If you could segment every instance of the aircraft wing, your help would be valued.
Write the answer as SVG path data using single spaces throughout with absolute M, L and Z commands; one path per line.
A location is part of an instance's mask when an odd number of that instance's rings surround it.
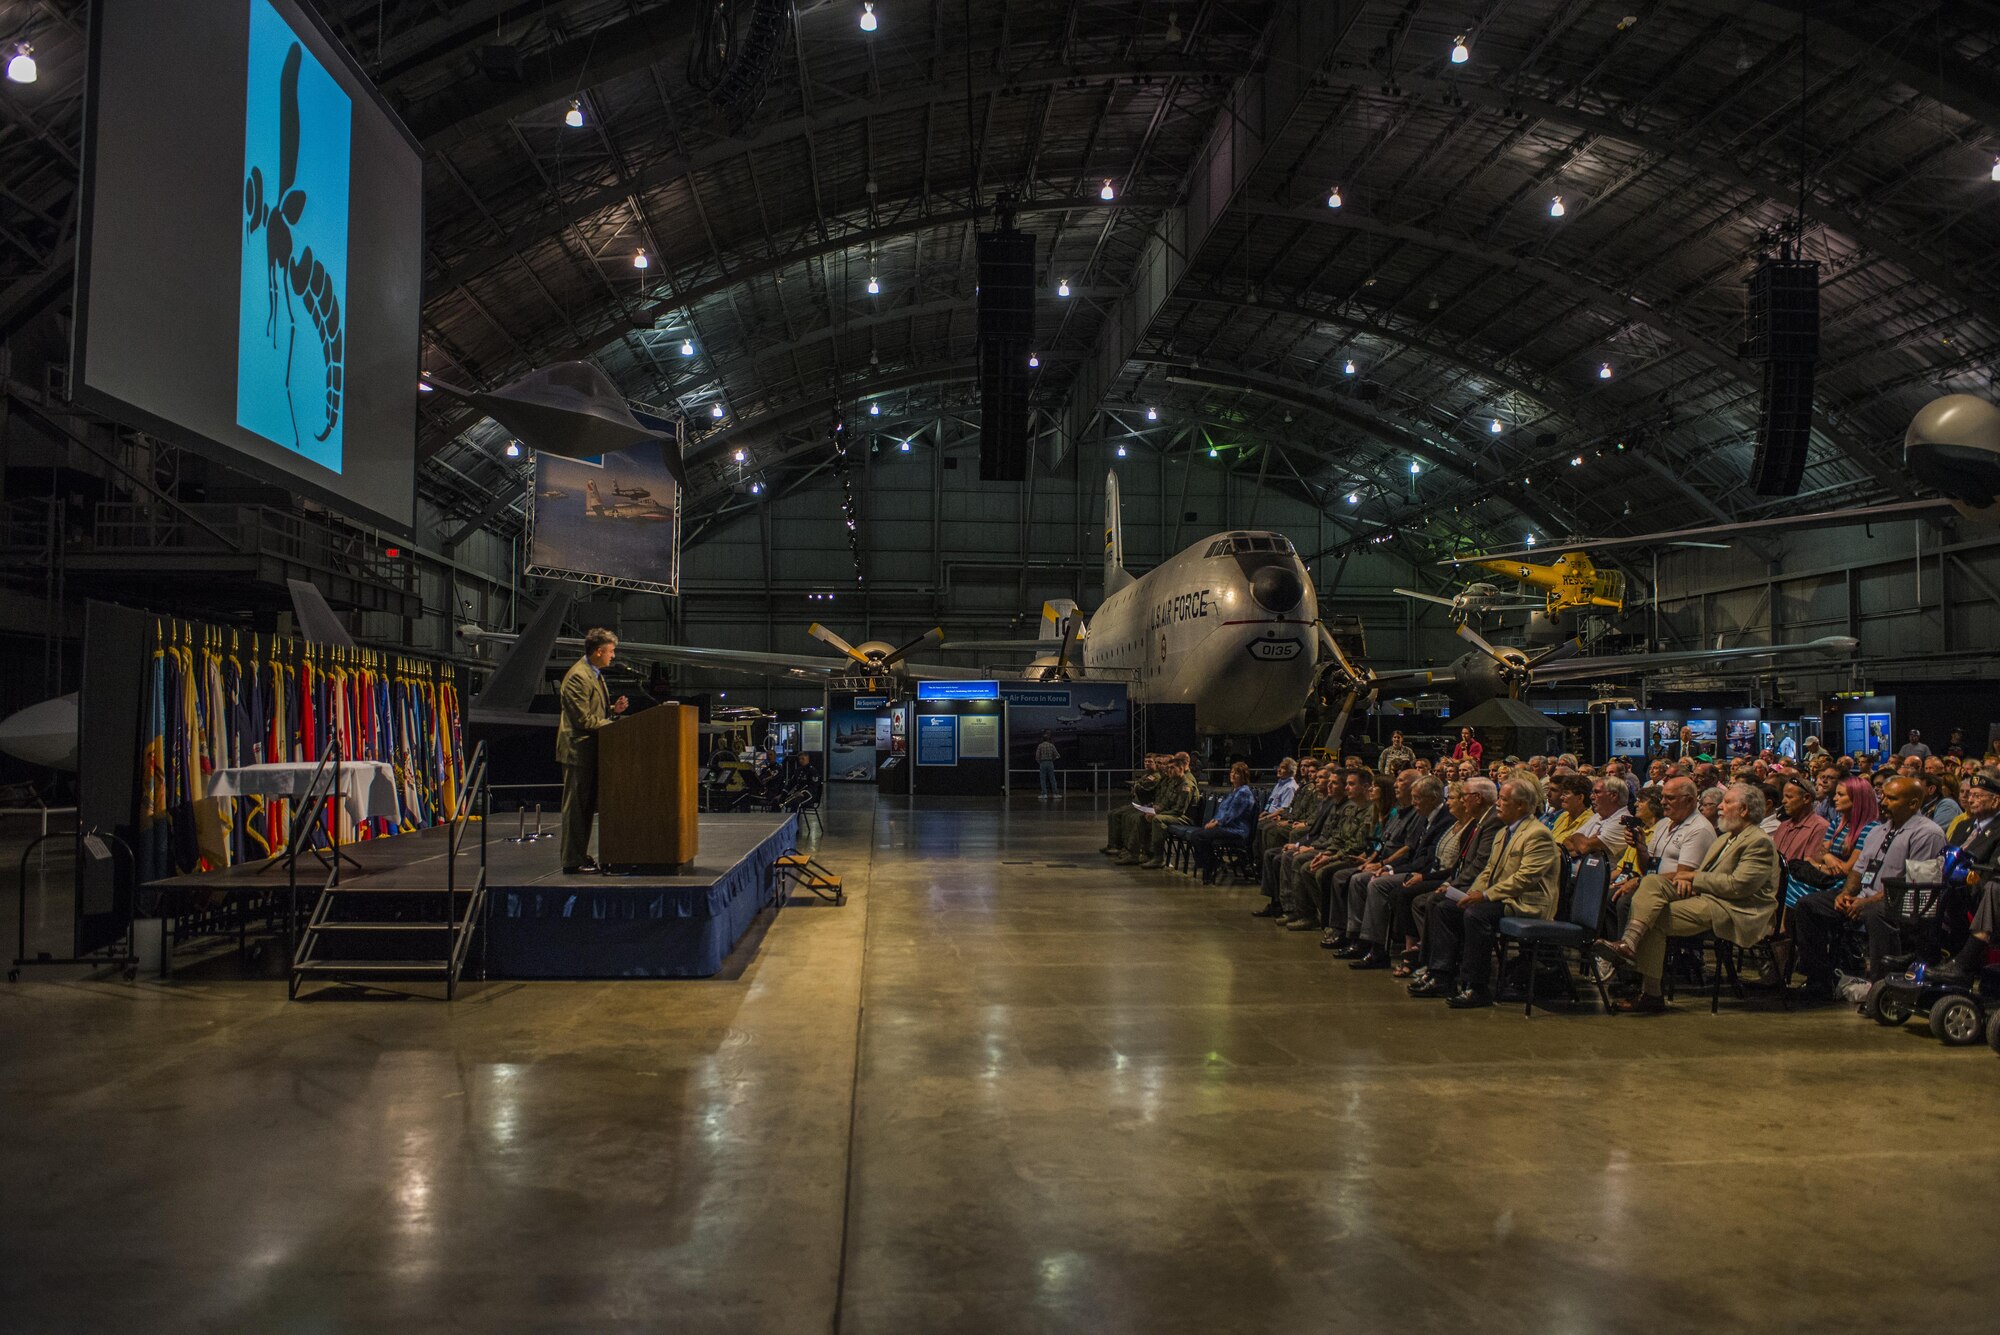
M 1617 675 L 1683 665 L 1705 665 L 1723 661 L 1813 653 L 1829 654 L 1850 652 L 1859 642 L 1848 636 L 1827 636 L 1811 641 L 1793 644 L 1606 656 L 1594 658 L 1572 658 L 1535 666 L 1532 670 L 1533 680 L 1538 684 L 1598 676 Z
M 857 667 L 848 658 L 814 654 L 788 654 L 630 641 L 620 641 L 620 652 L 633 658 L 683 664 L 761 676 L 821 679 L 851 674 Z M 897 664 L 895 672 L 915 678 L 983 680 L 991 675 L 978 669 L 904 663 Z M 519 636 L 468 626 L 460 628 L 460 637 L 472 643 L 486 641 L 511 645 Z M 581 638 L 565 637 L 555 640 L 555 648 L 582 650 Z
M 1900 519 L 1915 519 L 1954 510 L 1948 499 L 1897 502 L 1845 510 L 1820 511 L 1676 530 L 1662 531 L 1617 538 L 1595 538 L 1551 539 L 1539 546 L 1456 556 L 1435 562 L 1442 567 L 1548 556 L 1553 553 L 1603 550 L 1621 547 L 1687 544 L 1695 546 L 1711 545 L 1714 539 L 1793 528 L 1874 523 Z
M 1058 651 L 1061 646 L 1059 641 L 1021 639 L 1016 640 L 964 641 L 949 641 L 938 645 L 939 649 L 947 651 L 1019 651 L 1052 653 Z

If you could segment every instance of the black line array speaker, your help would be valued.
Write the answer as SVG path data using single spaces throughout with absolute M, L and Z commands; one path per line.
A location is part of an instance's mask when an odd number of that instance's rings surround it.
M 1036 237 L 1007 225 L 978 237 L 979 290 L 977 307 L 978 363 L 981 400 L 980 474 L 982 481 L 1023 481 L 1027 475 L 1030 445 L 1030 390 L 1033 377 L 1027 360 L 1034 351 Z
M 1809 455 L 1816 364 L 1819 350 L 1820 318 L 1818 262 L 1791 258 L 1790 253 L 1761 263 L 1750 277 L 1745 350 L 1748 357 L 1762 365 L 1756 448 L 1751 475 L 1753 489 L 1762 496 L 1797 495 Z

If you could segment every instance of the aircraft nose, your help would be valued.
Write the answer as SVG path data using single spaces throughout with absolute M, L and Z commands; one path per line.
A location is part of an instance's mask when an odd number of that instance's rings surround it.
M 1297 606 L 1303 594 L 1303 585 L 1296 572 L 1285 565 L 1274 564 L 1265 566 L 1255 572 L 1252 579 L 1252 595 L 1257 604 L 1273 613 L 1288 612 Z

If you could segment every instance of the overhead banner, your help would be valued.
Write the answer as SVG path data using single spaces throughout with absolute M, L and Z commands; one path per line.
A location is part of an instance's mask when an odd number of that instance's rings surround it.
M 594 459 L 578 460 L 543 453 L 536 456 L 526 574 L 571 579 L 593 585 L 677 595 L 681 496 L 658 448 L 645 446 Z

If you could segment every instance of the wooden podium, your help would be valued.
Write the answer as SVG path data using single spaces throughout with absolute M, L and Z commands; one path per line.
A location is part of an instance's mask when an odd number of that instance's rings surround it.
M 597 732 L 599 860 L 606 868 L 672 874 L 689 870 L 698 853 L 698 710 L 692 706 L 663 704 L 624 718 Z

